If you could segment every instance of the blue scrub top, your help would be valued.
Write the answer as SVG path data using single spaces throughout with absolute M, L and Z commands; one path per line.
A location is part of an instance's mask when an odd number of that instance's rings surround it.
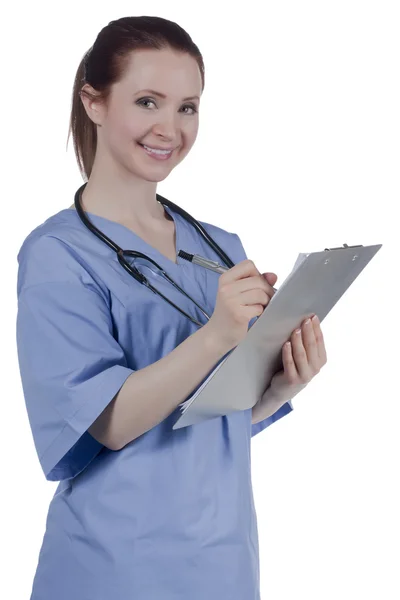
M 199 328 L 133 278 L 120 265 L 115 252 L 85 227 L 73 207 L 54 214 L 25 238 L 18 255 L 18 277 L 17 350 L 24 396 L 38 458 L 47 480 L 60 482 L 51 501 L 30 600 L 242 600 L 259 600 L 259 557 L 257 525 L 251 482 L 250 439 L 293 409 L 289 402 L 272 416 L 252 426 L 250 409 L 175 430 L 171 429 L 180 412 L 179 406 L 162 422 L 118 451 L 110 451 L 86 431 L 114 397 L 130 374 L 164 357 Z M 122 224 L 88 213 L 93 223 L 122 248 L 139 250 L 155 260 L 212 316 L 216 298 L 219 275 L 177 257 L 177 265 Z M 176 248 L 221 261 L 199 233 L 177 213 L 165 207 L 176 226 Z M 236 264 L 247 258 L 238 235 L 206 223 L 200 223 Z M 205 318 L 193 304 L 160 277 L 142 265 L 141 269 L 161 291 L 204 324 Z

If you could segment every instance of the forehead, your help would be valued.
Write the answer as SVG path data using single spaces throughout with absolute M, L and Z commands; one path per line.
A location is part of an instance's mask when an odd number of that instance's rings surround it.
M 153 89 L 168 95 L 184 96 L 201 95 L 201 88 L 202 84 L 200 70 L 196 60 L 186 53 L 165 49 L 160 50 L 152 49 L 138 50 L 131 53 L 123 80 L 119 84 L 124 90 L 134 93 L 142 89 Z

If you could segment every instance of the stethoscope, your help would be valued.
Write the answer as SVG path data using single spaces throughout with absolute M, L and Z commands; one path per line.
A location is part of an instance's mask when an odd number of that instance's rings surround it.
M 210 317 L 202 307 L 170 277 L 158 263 L 146 255 L 140 252 L 132 250 L 124 250 L 102 232 L 90 221 L 81 205 L 82 194 L 87 184 L 87 182 L 76 191 L 74 202 L 76 210 L 80 218 L 84 225 L 112 249 L 117 253 L 119 263 L 126 271 L 140 283 L 144 285 L 154 293 L 158 295 L 198 326 L 203 326 L 203 324 L 192 317 L 151 285 L 147 278 L 138 270 L 136 266 L 129 263 L 125 257 L 135 257 L 140 258 L 151 263 L 159 270 L 160 274 L 176 288 L 180 292 L 196 305 L 208 321 Z M 209 245 L 225 263 L 228 268 L 232 268 L 235 265 L 227 255 L 205 230 L 199 222 L 183 209 L 157 193 L 156 196 L 157 200 L 163 205 L 168 207 L 179 214 L 187 221 L 192 224 L 195 228 L 204 238 Z

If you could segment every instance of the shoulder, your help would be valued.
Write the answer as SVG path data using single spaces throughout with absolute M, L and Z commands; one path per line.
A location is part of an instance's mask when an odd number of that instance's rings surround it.
M 198 222 L 206 231 L 230 256 L 234 263 L 237 263 L 247 259 L 247 256 L 240 238 L 238 234 L 227 230 L 215 225 L 199 220 Z
M 70 237 L 69 232 L 71 228 L 71 222 L 66 219 L 63 215 L 64 211 L 59 211 L 61 212 L 52 215 L 43 222 L 39 224 L 32 230 L 28 234 L 22 241 L 17 257 L 18 262 L 24 259 L 29 252 L 33 249 L 42 247 L 45 244 L 52 244 L 57 245 L 57 242 L 50 242 L 49 240 L 51 239 L 63 241 L 67 242 L 69 237 Z M 45 242 L 42 240 L 48 240 Z
M 71 224 L 71 220 L 63 218 L 63 211 L 51 216 L 32 230 L 23 240 L 17 254 L 18 270 L 17 292 L 18 296 L 22 288 L 43 283 L 69 281 L 73 283 L 87 284 L 99 288 L 95 291 L 100 291 L 99 282 L 95 282 L 95 275 L 85 260 L 82 241 L 82 234 Z

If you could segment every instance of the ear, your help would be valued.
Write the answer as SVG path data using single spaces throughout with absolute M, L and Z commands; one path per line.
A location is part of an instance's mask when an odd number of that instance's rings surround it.
M 82 88 L 79 94 L 85 110 L 89 118 L 97 125 L 101 126 L 102 122 L 104 118 L 105 110 L 104 106 L 100 98 L 96 98 L 98 94 L 90 84 L 85 84 Z

